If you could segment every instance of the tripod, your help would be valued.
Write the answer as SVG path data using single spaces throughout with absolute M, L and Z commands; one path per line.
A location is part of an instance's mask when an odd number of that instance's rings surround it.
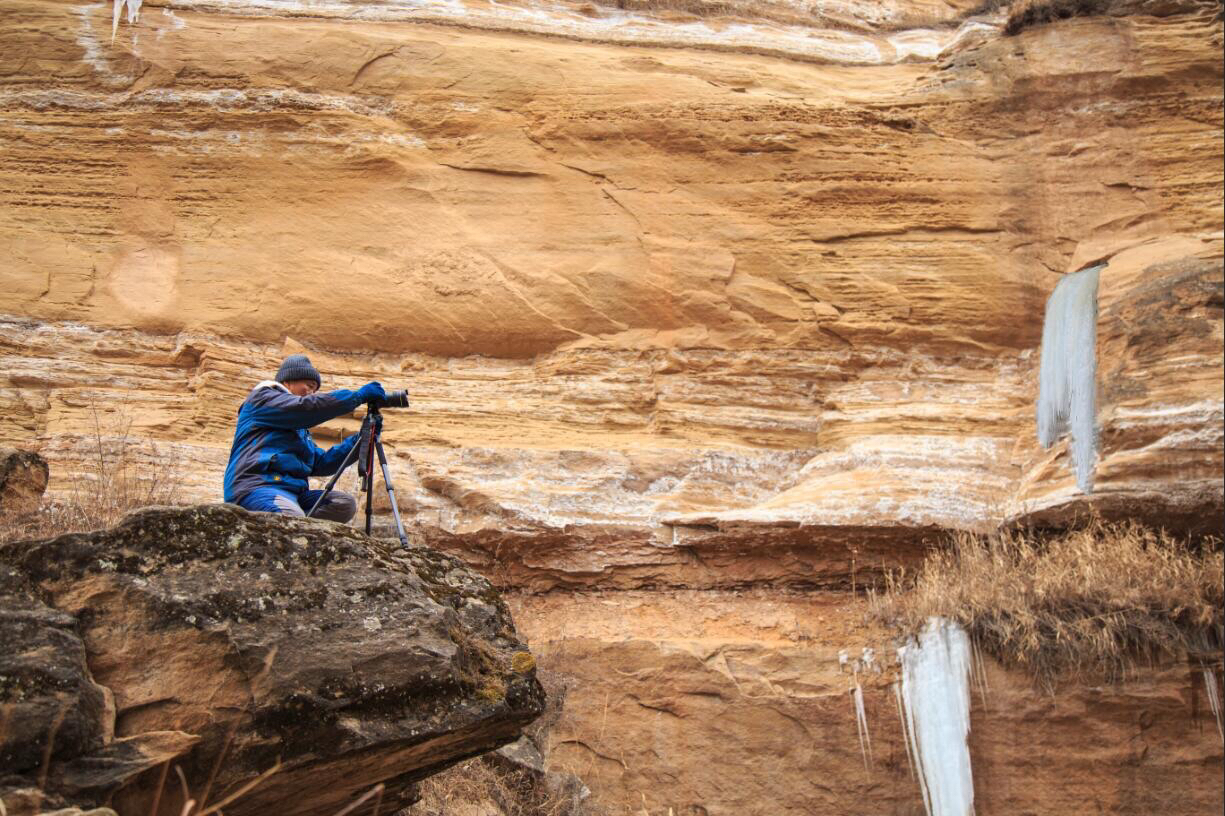
M 361 426 L 359 443 L 353 446 L 337 471 L 327 483 L 323 492 L 305 516 L 310 517 L 334 488 L 340 476 L 354 461 L 358 461 L 358 472 L 361 479 L 361 490 L 366 495 L 365 514 L 365 533 L 370 536 L 372 527 L 373 503 L 374 460 L 376 453 L 393 513 L 399 539 L 403 547 L 410 546 L 399 511 L 381 438 L 381 415 L 377 406 L 368 404 L 367 413 Z

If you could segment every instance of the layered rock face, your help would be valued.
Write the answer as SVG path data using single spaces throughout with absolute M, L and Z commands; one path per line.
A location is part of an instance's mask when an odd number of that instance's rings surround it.
M 515 636 L 508 610 L 487 582 L 448 556 L 422 549 L 394 553 L 359 533 L 317 520 L 285 520 L 222 505 L 184 509 L 152 509 L 134 514 L 113 530 L 0 547 L 1 632 L 7 647 L 0 661 L 6 728 L 0 735 L 0 795 L 17 814 L 38 782 L 47 779 L 44 801 L 79 804 L 115 803 L 121 813 L 170 813 L 183 813 L 184 797 L 153 770 L 172 761 L 184 768 L 198 806 L 215 805 L 263 774 L 258 785 L 223 808 L 230 813 L 332 814 L 381 783 L 387 805 L 412 803 L 412 782 L 462 759 L 508 743 L 543 709 L 544 695 L 534 676 L 534 660 Z
M 109 6 L 22 0 L 0 20 L 0 241 L 9 250 L 0 288 L 0 443 L 41 448 L 58 494 L 100 473 L 97 449 L 173 480 L 184 499 L 217 499 L 237 404 L 289 352 L 308 351 L 330 388 L 375 380 L 412 389 L 414 408 L 387 419 L 393 472 L 418 537 L 459 554 L 513 593 L 519 621 L 548 666 L 571 681 L 549 759 L 586 776 L 598 804 L 697 813 L 857 812 L 854 791 L 893 813 L 921 806 L 903 763 L 863 768 L 839 650 L 890 649 L 849 592 L 889 567 L 915 563 L 942 532 L 1013 521 L 1060 522 L 1089 508 L 1192 531 L 1219 530 L 1222 518 L 1222 29 L 1218 3 L 1119 4 L 1005 36 L 1005 15 L 960 3 L 344 3 L 146 3 L 139 22 L 109 39 Z M 1043 305 L 1061 274 L 1104 258 L 1098 327 L 1102 447 L 1093 499 L 1078 494 L 1063 444 L 1042 452 L 1032 433 Z M 1220 758 L 1193 683 L 1168 671 L 1151 676 L 1153 693 L 1102 691 L 1110 739 L 1129 740 L 1156 698 L 1195 740 L 1164 753 L 1094 757 L 1098 743 L 1080 745 L 1086 786 L 1108 811 L 1148 813 L 1143 785 L 1157 775 L 1219 810 Z M 1015 805 L 1025 760 L 1009 704 L 971 747 L 992 770 L 980 812 L 1067 812 L 1068 802 Z M 892 710 L 885 674 L 865 695 L 874 722 Z M 324 445 L 357 427 L 346 418 L 315 435 Z M 1054 702 L 1056 719 L 1086 715 L 1070 699 Z
M 1102 277 L 1103 448 L 1100 497 L 1191 512 L 1219 503 L 1220 445 L 1220 75 L 1214 7 L 1175 7 L 1072 20 L 1002 38 L 994 18 L 934 17 L 925 34 L 945 50 L 920 63 L 825 54 L 826 63 L 689 48 L 636 48 L 483 29 L 489 9 L 456 28 L 406 3 L 402 20 L 375 20 L 344 4 L 311 10 L 239 4 L 227 15 L 184 4 L 146 7 L 141 23 L 107 40 L 107 8 L 28 2 L 9 13 L 4 30 L 5 243 L 3 441 L 42 440 L 62 480 L 87 456 L 90 407 L 130 414 L 136 438 L 161 441 L 198 498 L 213 497 L 235 403 L 288 349 L 306 344 L 336 386 L 375 377 L 412 386 L 418 408 L 390 428 L 389 440 L 413 461 L 422 499 L 455 524 L 511 517 L 549 524 L 736 521 L 879 526 L 965 526 L 1076 502 L 1062 451 L 1046 456 L 1030 444 L 1041 305 L 1060 274 L 1101 256 L 1114 259 Z M 678 21 L 676 45 L 713 24 Z M 520 6 L 512 20 L 549 9 Z
M 566 702 L 546 738 L 552 761 L 579 774 L 601 803 L 654 814 L 924 814 L 919 785 L 910 766 L 893 684 L 897 676 L 892 634 L 868 623 L 868 604 L 839 592 L 791 593 L 757 590 L 738 592 L 630 592 L 521 598 L 514 610 L 545 671 L 563 677 L 554 693 Z M 1202 675 L 1185 665 L 1143 670 L 1120 685 L 1066 682 L 1054 693 L 1038 690 L 1025 672 L 1004 669 L 986 658 L 984 679 L 973 690 L 969 741 L 976 813 L 1213 814 L 1223 807 L 1221 742 Z M 852 690 L 861 687 L 869 736 L 859 740 Z

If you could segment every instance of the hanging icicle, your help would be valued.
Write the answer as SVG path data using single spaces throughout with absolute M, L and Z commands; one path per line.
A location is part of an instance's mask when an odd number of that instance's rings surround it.
M 915 747 L 913 743 L 913 729 L 908 723 L 907 714 L 903 706 L 900 682 L 893 682 L 892 687 L 894 692 L 898 715 L 901 722 L 908 763 L 908 769 L 912 779 L 919 779 L 922 790 L 923 798 L 926 804 L 927 798 L 925 783 L 915 775 Z
M 899 649 L 902 671 L 899 700 L 911 763 L 918 774 L 927 816 L 974 816 L 973 781 L 968 744 L 970 705 L 970 679 L 972 656 L 969 637 L 957 623 L 932 617 L 917 639 Z
M 127 12 L 127 21 L 130 25 L 136 23 L 138 19 L 142 0 L 113 0 L 113 14 L 112 43 L 116 35 L 122 11 L 126 4 Z
M 855 711 L 858 734 L 865 770 L 871 771 L 873 762 L 871 742 L 864 704 L 862 687 L 857 679 L 851 693 Z
M 1050 448 L 1065 432 L 1071 436 L 1071 457 L 1075 467 L 1078 487 L 1085 495 L 1092 492 L 1093 473 L 1098 446 L 1098 431 L 1096 419 L 1096 332 L 1099 273 L 1106 265 L 1102 263 L 1065 276 L 1058 284 L 1047 302 L 1041 348 L 1039 396 L 1037 410 L 1038 439 L 1043 448 Z
M 1225 725 L 1223 721 L 1222 703 L 1218 689 L 1214 670 L 1210 667 L 1203 667 L 1203 675 L 1210 707 L 1215 718 L 1219 733 L 1225 743 Z

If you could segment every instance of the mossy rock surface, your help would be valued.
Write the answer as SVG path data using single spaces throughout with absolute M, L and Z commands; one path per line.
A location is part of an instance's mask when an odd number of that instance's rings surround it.
M 71 745 L 57 745 L 52 777 L 71 789 L 69 805 L 97 805 L 122 784 L 117 802 L 139 807 L 150 786 L 140 761 L 114 762 L 114 778 L 95 775 L 85 784 L 73 776 L 73 760 L 96 755 L 112 743 L 151 734 L 180 733 L 199 743 L 178 761 L 204 784 L 216 755 L 230 741 L 217 788 L 237 784 L 280 761 L 282 770 L 225 811 L 232 816 L 248 813 L 323 814 L 339 811 L 350 797 L 380 782 L 390 783 L 389 796 L 409 799 L 413 782 L 452 763 L 509 742 L 543 709 L 544 693 L 532 673 L 521 670 L 526 647 L 517 638 L 507 608 L 489 582 L 454 558 L 425 548 L 409 549 L 327 522 L 253 513 L 226 504 L 183 508 L 150 508 L 131 515 L 114 529 L 1 547 L 0 564 L 11 586 L 6 598 L 36 606 L 51 628 L 75 637 L 80 659 L 77 674 L 62 681 L 74 689 L 104 687 L 114 699 L 114 715 L 96 706 L 80 719 L 98 726 Z M 49 670 L 23 681 L 26 691 L 0 688 L 0 694 L 39 694 L 52 708 L 71 696 Z M 41 757 L 41 742 L 25 748 Z

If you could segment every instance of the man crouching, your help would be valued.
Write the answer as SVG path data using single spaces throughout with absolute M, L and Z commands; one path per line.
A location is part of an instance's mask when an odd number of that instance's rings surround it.
M 342 390 L 320 393 L 321 377 L 305 355 L 292 355 L 283 361 L 273 381 L 265 380 L 256 385 L 240 408 L 231 452 L 224 479 L 224 499 L 250 510 L 304 516 L 324 491 L 309 489 L 308 477 L 334 475 L 359 437 L 357 433 L 325 451 L 315 445 L 308 428 L 349 413 L 366 401 L 385 398 L 384 388 L 377 382 L 370 382 L 356 391 Z M 356 514 L 357 502 L 351 494 L 333 490 L 313 516 L 345 524 Z

